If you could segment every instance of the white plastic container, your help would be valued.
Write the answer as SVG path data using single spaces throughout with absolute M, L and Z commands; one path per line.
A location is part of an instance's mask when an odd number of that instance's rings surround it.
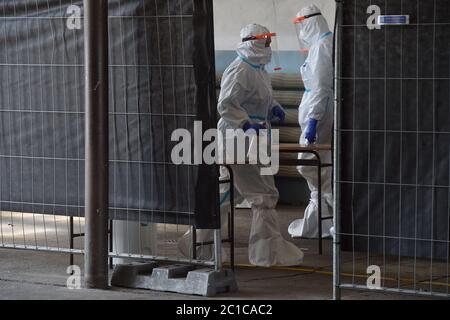
M 150 255 L 157 255 L 157 224 L 140 224 L 139 222 L 131 221 L 123 221 L 115 220 L 113 224 L 113 252 L 119 254 L 127 254 Z M 122 264 L 129 263 L 131 260 L 119 258 L 113 258 L 113 264 Z

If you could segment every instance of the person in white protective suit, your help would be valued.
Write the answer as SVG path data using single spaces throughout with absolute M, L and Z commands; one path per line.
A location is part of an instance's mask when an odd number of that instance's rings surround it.
M 218 106 L 218 111 L 221 117 L 218 124 L 218 129 L 224 136 L 227 129 L 242 129 L 246 131 L 253 129 L 257 132 L 262 129 L 270 129 L 270 119 L 277 118 L 282 122 L 286 117 L 283 109 L 273 98 L 270 77 L 265 68 L 272 58 L 271 38 L 276 35 L 261 25 L 252 24 L 243 28 L 240 35 L 242 40 L 237 49 L 238 56 L 224 72 L 221 84 L 221 89 Z M 297 265 L 302 262 L 303 252 L 293 244 L 282 237 L 276 210 L 279 194 L 274 182 L 274 176 L 261 176 L 261 168 L 257 165 L 232 165 L 234 175 L 235 199 L 237 204 L 245 199 L 251 204 L 252 220 L 249 241 L 249 260 L 251 264 L 259 266 L 288 266 Z M 229 196 L 229 186 L 221 185 L 221 205 L 222 227 L 226 221 L 230 209 Z M 185 254 L 189 254 L 189 240 L 191 236 L 188 231 L 179 242 L 180 251 Z M 210 241 L 212 237 L 212 231 L 198 231 L 197 236 L 199 241 Z M 226 180 L 229 172 L 221 166 L 221 180 Z
M 300 45 L 300 52 L 307 58 L 301 68 L 301 76 L 305 87 L 305 91 L 299 109 L 299 122 L 302 132 L 299 143 L 303 145 L 314 144 L 331 144 L 332 140 L 333 112 L 333 35 L 319 9 L 314 5 L 309 5 L 301 10 L 294 21 Z M 305 210 L 304 217 L 291 223 L 288 230 L 292 237 L 318 238 L 318 188 L 317 169 L 313 167 L 301 166 L 298 169 L 301 175 L 306 179 L 311 192 L 309 204 Z M 322 172 L 322 217 L 332 216 L 332 168 L 324 168 Z M 324 220 L 322 224 L 323 237 L 328 237 L 332 231 L 332 220 Z M 319 152 L 322 162 L 331 164 L 331 152 Z M 310 159 L 315 156 L 309 154 L 300 154 L 299 159 Z

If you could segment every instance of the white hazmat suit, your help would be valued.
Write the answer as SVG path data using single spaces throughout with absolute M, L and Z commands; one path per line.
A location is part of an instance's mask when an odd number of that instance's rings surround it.
M 310 123 L 316 124 L 312 130 L 315 134 L 315 144 L 332 144 L 333 110 L 333 66 L 332 62 L 333 50 L 333 36 L 324 17 L 316 6 L 311 5 L 302 9 L 297 15 L 297 29 L 302 52 L 307 52 L 307 57 L 301 68 L 301 74 L 305 90 L 299 109 L 299 121 L 302 131 L 300 144 L 305 145 L 311 142 L 308 138 L 308 131 L 311 132 Z M 305 211 L 304 218 L 292 222 L 287 231 L 294 237 L 318 238 L 318 191 L 317 168 L 302 166 L 298 168 L 301 175 L 306 179 L 311 192 L 309 204 Z M 332 168 L 323 168 L 322 173 L 322 217 L 332 216 Z M 323 237 L 331 236 L 329 231 L 332 226 L 332 220 L 324 220 L 322 224 Z M 318 152 L 323 163 L 331 163 L 331 152 Z M 311 159 L 315 156 L 310 154 L 300 154 L 299 159 Z
M 270 62 L 272 54 L 270 46 L 265 39 L 243 41 L 238 45 L 237 52 L 238 56 L 225 71 L 223 75 L 218 106 L 218 111 L 221 117 L 218 124 L 218 128 L 224 136 L 227 129 L 242 129 L 250 124 L 263 123 L 268 128 L 275 109 L 279 110 L 280 106 L 273 98 L 270 77 L 264 67 Z M 251 264 L 265 267 L 277 265 L 282 266 L 297 265 L 302 262 L 303 252 L 293 244 L 281 236 L 277 213 L 275 209 L 279 196 L 273 176 L 261 176 L 261 168 L 256 165 L 232 165 L 234 176 L 235 198 L 237 204 L 246 199 L 251 206 L 252 220 L 249 241 L 249 260 Z M 242 29 L 240 36 L 245 39 L 265 34 L 269 34 L 269 30 L 259 25 L 253 24 Z M 229 186 L 221 185 L 221 214 L 223 223 L 230 208 L 229 199 Z M 198 238 L 202 240 L 211 240 L 211 232 L 198 233 Z M 227 179 L 228 173 L 225 168 L 221 168 L 221 179 Z

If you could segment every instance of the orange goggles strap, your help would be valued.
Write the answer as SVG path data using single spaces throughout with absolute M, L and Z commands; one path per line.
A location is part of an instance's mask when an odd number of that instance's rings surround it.
M 298 17 L 293 20 L 293 23 L 296 24 L 300 23 L 309 18 L 316 16 L 321 15 L 321 13 L 314 13 L 316 14 L 307 15 Z
M 267 34 L 263 34 L 252 36 L 242 39 L 243 42 L 255 40 L 259 40 L 266 39 L 273 37 L 274 37 L 278 34 L 274 33 L 265 33 Z

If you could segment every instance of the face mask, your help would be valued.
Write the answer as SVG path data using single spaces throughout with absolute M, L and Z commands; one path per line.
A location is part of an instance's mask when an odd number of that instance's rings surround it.
M 273 57 L 275 58 L 274 65 L 274 71 L 278 71 L 282 69 L 279 60 L 277 47 L 277 41 L 273 38 L 276 37 L 276 33 L 268 33 L 264 34 L 252 36 L 242 39 L 243 41 L 240 46 L 241 50 L 245 48 L 249 56 L 245 57 L 251 60 L 256 59 L 260 65 L 266 65 L 270 63 Z M 275 55 L 273 49 L 275 47 Z
M 268 48 L 265 43 L 256 43 L 258 44 L 254 44 L 254 52 L 255 56 L 261 59 L 261 64 L 265 65 L 269 64 L 272 58 L 272 53 L 273 55 L 272 48 L 269 46 Z

